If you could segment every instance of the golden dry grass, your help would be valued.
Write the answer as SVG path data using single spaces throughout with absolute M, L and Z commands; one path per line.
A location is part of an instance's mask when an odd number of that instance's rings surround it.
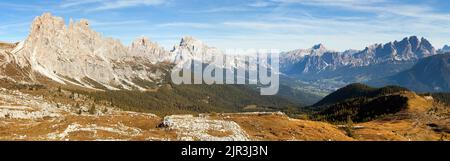
M 0 140 L 63 140 L 78 141 L 101 140 L 176 140 L 177 136 L 175 131 L 162 128 L 158 128 L 162 118 L 146 115 L 123 113 L 118 114 L 105 116 L 88 116 L 68 115 L 63 118 L 54 119 L 32 120 L 8 120 L 2 119 L 0 126 Z M 49 134 L 62 135 L 69 125 L 81 125 L 79 130 L 68 132 L 65 137 L 61 137 L 51 138 Z M 87 130 L 91 127 L 100 127 L 93 130 Z M 136 130 L 141 132 L 134 134 Z M 112 130 L 103 130 L 105 129 L 114 129 Z
M 386 121 L 374 121 L 363 123 L 358 125 L 365 127 L 361 129 L 356 129 L 354 132 L 354 137 L 359 140 L 382 141 L 396 140 L 399 141 L 413 141 L 417 140 L 422 141 L 439 141 L 444 135 L 444 139 L 448 138 L 449 134 L 443 133 L 438 133 L 429 128 L 428 126 L 419 122 L 415 122 L 414 120 L 406 119 L 408 120 Z
M 0 49 L 9 49 L 14 48 L 17 44 L 16 43 L 12 43 L 2 42 L 0 40 Z
M 302 119 L 293 119 L 281 114 L 274 113 L 260 114 L 209 114 L 210 119 L 234 121 L 245 131 L 252 140 L 271 141 L 303 140 L 308 141 L 328 141 L 332 140 L 345 141 L 385 141 L 396 140 L 400 141 L 417 140 L 426 141 L 449 140 L 450 136 L 448 132 L 450 121 L 448 111 L 448 107 L 444 107 L 430 100 L 412 93 L 402 93 L 409 98 L 408 109 L 386 117 L 372 121 L 353 125 L 351 135 L 342 126 L 334 125 L 329 123 Z M 58 118 L 46 118 L 39 120 L 26 120 L 0 119 L 0 140 L 115 140 L 177 140 L 177 131 L 157 127 L 162 123 L 162 118 L 142 113 L 122 112 L 116 111 L 111 114 L 97 116 L 79 115 L 64 113 L 64 117 Z M 47 101 L 54 102 L 60 102 L 73 105 L 74 101 L 66 96 L 54 96 L 54 91 L 47 89 L 25 90 L 29 94 L 46 96 Z M 211 136 L 222 137 L 229 136 L 233 132 L 227 131 L 210 130 L 206 132 Z M 78 129 L 63 133 L 75 125 L 79 126 Z M 430 110 L 436 111 L 430 114 Z M 48 88 L 57 88 L 54 86 Z
M 208 134 L 215 137 L 227 137 L 233 134 L 233 132 L 229 131 L 223 131 L 213 130 L 211 129 L 207 131 L 207 135 Z
M 349 141 L 354 140 L 346 135 L 343 131 L 338 129 L 336 126 L 327 123 L 321 122 L 309 121 L 305 120 L 291 119 L 286 116 L 273 114 L 262 115 L 234 114 L 227 115 L 221 116 L 216 119 L 221 119 L 234 121 L 240 125 L 246 132 L 252 140 L 275 141 L 301 140 L 308 141 L 323 141 L 336 140 Z

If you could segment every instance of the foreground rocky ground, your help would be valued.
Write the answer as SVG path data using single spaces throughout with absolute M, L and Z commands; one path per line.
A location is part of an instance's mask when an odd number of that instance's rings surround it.
M 224 114 L 180 115 L 167 116 L 163 118 L 150 114 L 123 111 L 105 106 L 98 106 L 94 109 L 87 107 L 75 107 L 49 101 L 44 98 L 27 94 L 12 90 L 0 89 L 0 140 L 60 140 L 64 141 L 81 140 L 169 140 L 218 141 L 279 140 L 301 140 L 328 141 L 340 140 L 342 141 L 363 140 L 450 140 L 448 124 L 450 124 L 448 115 L 436 115 L 438 109 L 428 109 L 427 100 L 421 97 L 410 103 L 416 107 L 397 115 L 365 123 L 350 125 L 335 125 L 323 122 L 293 119 L 282 113 L 246 113 Z

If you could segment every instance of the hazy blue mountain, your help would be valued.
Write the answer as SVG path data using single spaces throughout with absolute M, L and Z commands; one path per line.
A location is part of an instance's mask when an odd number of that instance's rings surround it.
M 437 53 L 443 54 L 449 52 L 450 52 L 450 46 L 446 45 L 441 49 L 437 51 L 439 52 Z
M 423 92 L 450 92 L 450 53 L 445 54 L 440 54 L 426 58 L 422 59 L 415 65 L 410 69 L 395 75 L 385 78 L 377 80 L 371 81 L 370 84 L 378 86 L 389 85 L 400 85 L 416 91 Z
M 376 44 L 369 46 L 362 50 L 348 50 L 344 52 L 339 52 L 326 49 L 322 44 L 317 45 L 310 49 L 303 49 L 295 50 L 290 52 L 282 53 L 280 62 L 281 66 L 281 71 L 289 77 L 300 80 L 312 82 L 321 82 L 327 84 L 327 90 L 336 90 L 350 83 L 361 82 L 366 82 L 387 77 L 409 69 L 419 60 L 437 54 L 436 50 L 427 39 L 412 36 L 404 38 L 400 41 L 395 41 L 383 44 Z

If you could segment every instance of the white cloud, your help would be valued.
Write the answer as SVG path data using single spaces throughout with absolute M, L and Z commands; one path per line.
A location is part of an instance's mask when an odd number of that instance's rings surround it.
M 167 23 L 155 25 L 158 27 L 181 27 L 194 28 L 198 28 L 202 29 L 205 28 L 209 28 L 213 27 L 213 25 L 205 23 L 200 23 L 184 22 L 175 22 L 171 23 Z
M 230 27 L 234 27 L 250 29 L 259 30 L 279 30 L 292 29 L 311 28 L 311 26 L 299 23 L 288 23 L 270 22 L 250 21 L 231 21 L 229 22 L 224 22 L 223 25 Z
M 404 16 L 416 18 L 425 18 L 435 20 L 450 20 L 450 14 L 446 13 L 439 13 L 434 11 L 434 7 L 421 3 L 409 4 L 401 3 L 397 3 L 393 1 L 379 0 L 272 0 L 281 4 L 287 5 L 295 3 L 312 6 L 330 7 L 342 9 L 376 14 L 377 15 L 382 15 L 391 14 L 397 16 Z
M 5 30 L 9 30 L 17 28 L 21 28 L 26 27 L 31 24 L 29 23 L 31 22 L 23 22 L 19 23 L 15 23 L 3 24 L 4 25 L 0 24 L 0 29 Z
M 22 11 L 40 11 L 44 10 L 43 7 L 35 5 L 19 4 L 3 2 L 0 2 L 0 8 L 5 8 L 13 10 Z
M 92 20 L 88 20 L 91 22 L 92 26 L 96 27 L 100 27 L 107 26 L 105 27 L 116 26 L 123 26 L 130 27 L 130 25 L 146 25 L 147 21 L 141 20 L 137 20 L 119 21 L 104 21 Z
M 88 11 L 98 11 L 109 10 L 125 8 L 131 7 L 142 6 L 152 6 L 161 5 L 166 3 L 170 1 L 164 0 L 65 0 L 67 1 L 63 1 L 60 7 L 65 8 L 82 7 L 86 9 Z
M 272 2 L 266 1 L 256 1 L 256 2 L 248 4 L 249 7 L 257 7 L 255 8 L 268 7 L 274 5 Z
M 89 4 L 100 2 L 103 0 L 65 0 L 67 1 L 63 1 L 63 2 L 60 6 L 60 7 L 65 8 L 73 7 L 78 6 Z
M 139 6 L 142 5 L 147 6 L 160 5 L 164 3 L 166 1 L 162 0 L 113 0 L 115 1 L 106 2 L 102 3 L 104 4 L 96 8 L 93 9 L 96 10 L 106 10 L 122 8 Z

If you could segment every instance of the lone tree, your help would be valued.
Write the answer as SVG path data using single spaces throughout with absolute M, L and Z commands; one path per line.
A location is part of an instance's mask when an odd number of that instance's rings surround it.
M 95 104 L 92 104 L 90 108 L 89 107 L 89 111 L 88 111 L 90 115 L 94 115 L 96 113 L 96 109 Z

